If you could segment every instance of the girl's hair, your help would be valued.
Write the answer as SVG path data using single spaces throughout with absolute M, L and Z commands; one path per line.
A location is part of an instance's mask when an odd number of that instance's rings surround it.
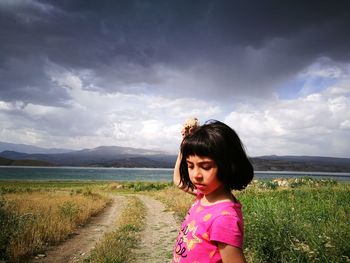
M 211 158 L 216 164 L 218 168 L 217 176 L 219 181 L 222 182 L 229 191 L 234 190 L 243 190 L 251 181 L 254 174 L 253 167 L 246 154 L 243 146 L 238 136 L 235 131 L 224 123 L 215 120 L 211 120 L 199 127 L 191 134 L 186 136 L 183 140 L 181 146 L 181 153 L 182 157 L 180 165 L 180 173 L 181 183 L 186 187 L 194 189 L 194 186 L 190 180 L 188 172 L 188 168 L 186 160 L 189 156 L 194 155 Z

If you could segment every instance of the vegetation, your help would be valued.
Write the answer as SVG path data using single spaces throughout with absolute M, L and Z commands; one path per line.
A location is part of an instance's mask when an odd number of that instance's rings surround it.
M 249 262 L 350 262 L 350 226 L 349 222 L 350 214 L 350 184 L 340 184 L 330 180 L 315 180 L 308 178 L 302 179 L 296 179 L 265 181 L 256 181 L 243 192 L 237 192 L 236 195 L 243 205 L 245 220 L 245 253 Z M 155 196 L 167 204 L 170 209 L 174 211 L 180 221 L 184 217 L 193 199 L 190 195 L 185 195 L 173 187 L 154 194 Z
M 65 191 L 69 191 L 73 193 L 80 193 L 87 192 L 92 190 L 97 191 L 102 191 L 106 189 L 110 186 L 110 182 L 98 181 L 39 181 L 0 181 L 0 193 L 8 193 L 31 192 L 35 191 L 38 192 L 62 191 L 61 190 Z
M 108 188 L 108 189 L 113 190 L 120 190 L 118 191 L 124 190 L 128 192 L 133 191 L 131 192 L 151 191 L 156 191 L 168 188 L 168 187 L 172 186 L 172 183 L 162 182 L 139 182 L 135 181 L 137 182 L 127 182 L 115 183 L 111 183 Z
M 118 229 L 105 235 L 104 239 L 96 247 L 92 252 L 89 258 L 83 262 L 106 263 L 125 263 L 130 262 L 134 259 L 132 250 L 135 249 L 140 238 L 140 233 L 143 229 L 146 210 L 142 202 L 137 197 L 130 197 L 120 218 L 117 223 Z
M 0 165 L 13 166 L 53 166 L 53 164 L 45 161 L 37 160 L 26 160 L 28 159 L 20 160 L 14 160 L 6 158 L 0 157 Z
M 348 241 L 350 237 L 350 226 L 348 222 L 350 215 L 350 189 L 348 185 L 321 185 L 312 187 L 302 186 L 295 188 L 259 191 L 255 189 L 249 189 L 238 197 L 245 207 L 246 250 L 253 262 L 350 262 L 350 245 Z
M 96 193 L 89 189 L 76 192 L 69 190 L 49 190 L 41 189 L 41 191 L 34 187 L 18 188 L 1 185 L 0 190 L 0 259 L 12 262 L 25 262 L 31 255 L 42 251 L 47 245 L 54 244 L 65 239 L 77 226 L 82 225 L 87 221 L 89 217 L 95 215 L 105 207 L 109 200 L 101 195 Z
M 137 249 L 137 245 L 143 225 L 145 210 L 140 200 L 127 194 L 142 191 L 157 198 L 165 203 L 170 210 L 174 211 L 178 222 L 182 221 L 193 199 L 190 195 L 184 194 L 170 183 L 132 182 L 64 182 L 1 182 L 0 187 L 0 251 L 0 259 L 20 262 L 27 255 L 42 251 L 47 243 L 54 243 L 65 238 L 76 225 L 83 224 L 84 220 L 104 207 L 108 201 L 98 193 L 119 193 L 128 195 L 128 202 L 115 231 L 106 235 L 104 241 L 99 244 L 86 262 L 131 262 L 133 249 Z M 254 181 L 246 190 L 235 193 L 243 205 L 245 220 L 245 253 L 249 262 L 350 262 L 350 223 L 350 184 L 327 180 L 316 180 L 309 178 Z

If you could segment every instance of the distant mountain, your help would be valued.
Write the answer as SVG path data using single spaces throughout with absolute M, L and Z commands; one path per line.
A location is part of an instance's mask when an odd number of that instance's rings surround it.
M 165 152 L 127 147 L 113 146 L 102 146 L 92 149 L 85 149 L 77 151 L 72 151 L 61 153 L 28 153 L 8 150 L 0 152 L 0 157 L 5 158 L 0 161 L 0 165 L 18 165 L 19 161 L 31 162 L 39 165 L 74 166 L 116 167 L 145 167 L 151 168 L 155 167 L 164 168 L 173 168 L 177 156 L 169 154 Z M 255 171 L 307 171 L 330 172 L 346 172 L 350 173 L 350 158 L 319 157 L 317 156 L 261 156 L 251 158 Z
M 350 158 L 321 157 L 317 156 L 277 156 L 273 155 L 271 156 L 265 156 L 255 157 L 251 159 L 255 170 L 260 171 L 308 171 L 331 172 L 350 172 Z
M 82 150 L 56 154 L 30 154 L 12 151 L 4 151 L 0 153 L 0 157 L 16 160 L 34 160 L 48 162 L 60 166 L 92 166 L 115 167 L 172 167 L 176 159 L 176 155 L 170 155 L 164 152 L 151 150 L 131 148 L 130 147 L 108 146 L 103 146 L 92 149 L 86 149 Z
M 52 149 L 43 148 L 35 146 L 23 144 L 18 144 L 2 142 L 0 140 L 0 152 L 7 151 L 12 151 L 24 153 L 33 154 L 41 153 L 44 154 L 48 154 L 63 153 L 73 151 L 68 149 L 64 149 L 50 148 Z
M 96 148 L 90 149 L 85 149 L 78 151 L 72 152 L 71 154 L 90 156 L 105 156 L 128 155 L 166 155 L 167 153 L 160 151 L 151 150 L 135 148 L 128 147 L 114 146 L 101 146 Z

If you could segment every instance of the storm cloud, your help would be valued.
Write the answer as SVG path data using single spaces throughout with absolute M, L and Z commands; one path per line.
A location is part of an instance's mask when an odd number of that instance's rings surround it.
M 78 146 L 75 136 L 84 131 L 98 139 L 100 143 L 109 143 L 100 135 L 113 130 L 109 139 L 120 138 L 126 144 L 132 141 L 123 131 L 143 119 L 148 126 L 152 124 L 153 129 L 164 129 L 172 126 L 187 114 L 232 120 L 232 112 L 237 113 L 243 103 L 267 106 L 258 110 L 264 111 L 271 106 L 267 101 L 293 99 L 303 103 L 298 97 L 321 93 L 340 85 L 348 92 L 350 51 L 350 3 L 346 1 L 215 1 L 155 0 L 101 1 L 73 0 L 69 1 L 3 0 L 0 5 L 0 109 L 3 113 L 1 118 L 3 127 L 2 136 L 14 141 L 14 137 L 7 137 L 19 122 L 28 132 L 31 128 L 35 134 L 39 125 L 45 131 L 35 140 L 29 134 L 28 141 L 44 143 L 47 138 L 66 135 Z M 162 111 L 170 102 L 183 104 L 177 112 L 173 110 Z M 98 100 L 108 101 L 111 97 L 118 101 L 106 108 L 97 105 Z M 172 148 L 170 141 L 175 139 L 174 127 L 163 140 Z M 62 120 L 68 120 L 72 124 L 69 129 L 62 128 L 67 122 Z M 168 121 L 156 122 L 163 118 L 173 118 Z M 27 112 L 34 104 L 35 112 Z M 122 103 L 121 99 L 130 100 L 128 104 Z M 284 106 L 284 102 L 278 101 L 276 105 Z M 348 98 L 349 92 L 340 95 Z M 183 102 L 197 103 L 189 106 Z M 165 116 L 164 111 L 173 116 Z M 325 76 L 319 72 L 328 72 Z M 84 97 L 90 98 L 90 104 Z M 202 112 L 210 108 L 208 113 Z M 81 135 L 80 139 L 89 134 Z
M 321 57 L 326 57 L 337 62 L 347 62 L 350 57 L 350 26 L 349 4 L 345 1 L 311 1 L 305 2 L 285 1 L 113 1 L 17 1 L 4 1 L 0 4 L 1 14 L 1 96 L 7 100 L 25 100 L 45 104 L 46 99 L 49 104 L 62 102 L 69 99 L 64 91 L 57 88 L 47 72 L 48 64 L 54 63 L 80 75 L 87 89 L 97 89 L 103 92 L 115 91 L 132 92 L 134 86 L 142 86 L 146 92 L 156 93 L 160 90 L 167 94 L 180 96 L 186 94 L 203 96 L 232 97 L 238 93 L 247 96 L 269 96 L 280 83 Z M 141 91 L 135 87 L 134 92 Z

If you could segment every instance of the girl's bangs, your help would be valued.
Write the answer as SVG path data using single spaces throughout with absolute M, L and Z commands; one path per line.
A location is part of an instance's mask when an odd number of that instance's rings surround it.
M 185 138 L 182 144 L 181 148 L 182 156 L 186 158 L 189 156 L 194 155 L 201 156 L 205 156 L 213 158 L 213 153 L 210 144 L 207 139 L 199 138 L 204 136 L 190 136 L 186 138 Z

